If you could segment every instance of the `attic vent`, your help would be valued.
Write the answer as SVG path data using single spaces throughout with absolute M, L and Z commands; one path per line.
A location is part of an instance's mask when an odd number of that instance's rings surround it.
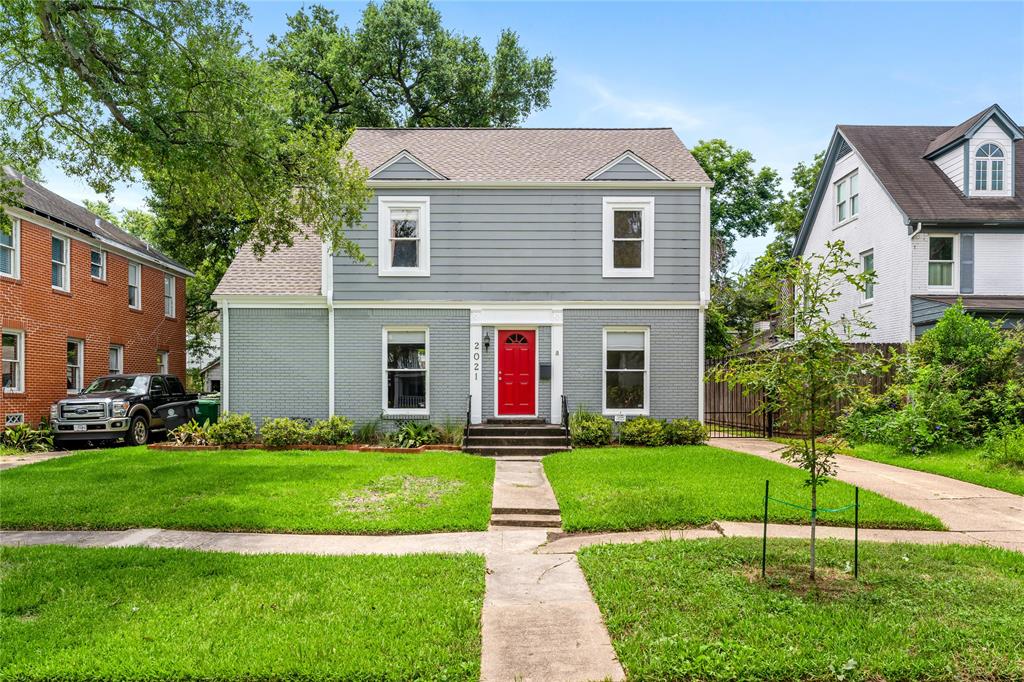
M 836 158 L 841 159 L 852 151 L 851 147 L 845 139 L 845 138 L 840 137 L 839 143 L 837 149 L 837 154 Z

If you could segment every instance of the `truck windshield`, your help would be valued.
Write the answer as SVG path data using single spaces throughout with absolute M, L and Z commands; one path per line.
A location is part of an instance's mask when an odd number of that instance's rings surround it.
M 120 376 L 116 377 L 102 377 L 93 381 L 83 393 L 118 392 L 125 392 L 137 395 L 143 395 L 147 392 L 148 386 L 148 377 L 142 376 Z

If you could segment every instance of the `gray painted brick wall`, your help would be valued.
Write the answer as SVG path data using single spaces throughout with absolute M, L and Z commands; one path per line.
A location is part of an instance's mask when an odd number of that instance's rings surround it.
M 251 413 L 258 426 L 265 418 L 282 417 L 317 419 L 327 418 L 329 409 L 327 335 L 327 311 L 315 309 L 256 309 L 230 308 L 229 313 L 229 410 L 235 413 Z
M 469 310 L 353 309 L 338 309 L 335 313 L 336 372 L 335 413 L 355 420 L 358 425 L 381 417 L 383 394 L 383 328 L 390 326 L 424 326 L 429 328 L 428 380 L 430 417 L 408 417 L 412 419 L 441 423 L 447 419 L 464 423 L 469 389 Z M 388 418 L 386 425 L 393 425 L 398 418 Z
M 593 412 L 601 412 L 603 384 L 603 328 L 611 326 L 650 326 L 650 350 L 649 369 L 651 416 L 664 419 L 698 416 L 698 395 L 701 385 L 699 374 L 698 312 L 694 310 L 576 310 L 565 309 L 563 320 L 564 368 L 563 381 L 571 412 L 581 405 Z

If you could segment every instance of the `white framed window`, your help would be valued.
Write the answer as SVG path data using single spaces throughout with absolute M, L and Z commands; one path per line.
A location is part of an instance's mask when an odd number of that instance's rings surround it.
M 23 330 L 3 329 L 0 333 L 0 367 L 2 371 L 0 375 L 3 393 L 22 393 L 25 389 L 24 377 L 25 373 L 25 338 Z
M 383 329 L 383 387 L 382 406 L 384 414 L 415 415 L 429 415 L 429 332 L 427 328 L 388 327 Z
M 875 272 L 874 255 L 873 250 L 868 250 L 861 254 L 861 271 L 866 274 Z M 862 293 L 862 302 L 870 302 L 874 300 L 875 279 L 865 283 L 865 287 Z
M 603 385 L 602 412 L 607 415 L 649 415 L 649 327 L 610 327 L 604 329 L 603 340 Z
M 60 237 L 55 234 L 51 236 L 51 284 L 53 288 L 62 291 L 70 291 L 70 240 L 64 237 Z
M 108 372 L 111 374 L 118 374 L 123 373 L 124 347 L 120 345 L 113 344 L 109 346 L 108 355 Z
M 84 342 L 80 340 L 68 338 L 67 343 L 66 368 L 66 375 L 67 393 L 74 394 L 81 392 L 83 385 L 84 357 Z
M 835 183 L 836 223 L 840 224 L 857 217 L 859 213 L 859 171 L 854 171 Z
M 1001 148 L 993 143 L 985 143 L 980 146 L 975 154 L 975 175 L 974 190 L 983 192 L 987 191 L 1000 192 L 1004 190 L 1004 154 Z
M 7 277 L 15 279 L 20 278 L 20 232 L 21 225 L 20 220 L 11 218 L 10 223 L 4 222 L 0 216 L 0 277 Z
M 602 222 L 602 246 L 603 277 L 654 277 L 654 252 L 655 202 L 653 197 L 605 197 L 603 201 Z
M 128 262 L 128 301 L 130 309 L 141 310 L 141 265 L 136 263 Z
M 168 351 L 158 350 L 156 354 L 156 363 L 157 365 L 156 374 L 168 374 L 169 360 L 169 355 Z
M 106 252 L 94 249 L 90 251 L 90 273 L 92 278 L 103 281 L 106 281 Z
M 430 276 L 430 197 L 378 197 L 378 276 Z
M 956 260 L 957 240 L 953 235 L 929 235 L 928 250 L 928 288 L 935 289 L 951 290 L 955 288 L 956 282 L 955 264 Z
M 175 294 L 175 279 L 174 275 L 164 274 L 164 306 L 165 316 L 169 318 L 174 318 L 176 305 Z
M 5 425 L 7 427 L 20 425 L 25 423 L 24 417 L 24 413 L 10 413 L 5 415 Z

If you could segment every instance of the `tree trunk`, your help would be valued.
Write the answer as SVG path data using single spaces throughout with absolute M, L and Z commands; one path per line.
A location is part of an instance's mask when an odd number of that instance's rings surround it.
M 810 580 L 814 581 L 816 577 L 816 529 L 817 507 L 817 472 L 816 449 L 815 392 L 812 391 L 810 432 L 811 459 L 810 463 L 811 475 L 811 521 L 810 544 Z

